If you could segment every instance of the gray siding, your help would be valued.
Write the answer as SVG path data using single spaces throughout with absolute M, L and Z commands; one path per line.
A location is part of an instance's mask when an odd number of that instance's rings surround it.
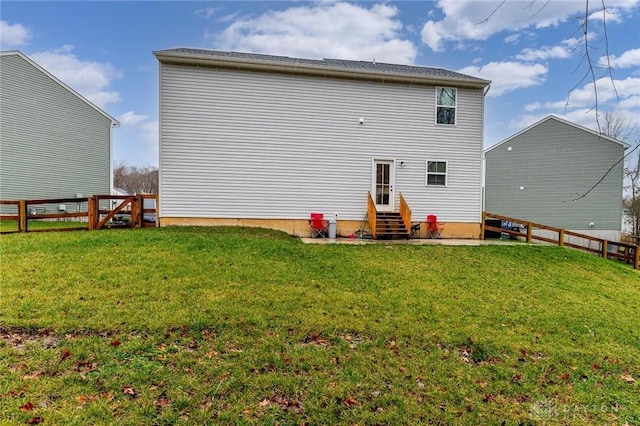
M 371 188 L 373 158 L 396 160 L 395 194 L 403 193 L 412 207 L 416 219 L 433 212 L 446 221 L 479 223 L 481 208 L 481 174 L 483 115 L 483 94 L 481 90 L 458 89 L 458 123 L 456 127 L 435 125 L 435 86 L 404 85 L 328 78 L 160 64 L 160 215 L 168 217 L 255 218 L 306 219 L 311 211 L 337 212 L 340 219 L 362 219 L 366 211 L 366 194 Z M 425 186 L 426 159 L 447 160 L 450 164 L 447 188 Z
M 594 223 L 594 230 L 620 230 L 623 169 L 622 162 L 614 167 L 602 182 L 595 187 L 587 196 L 576 201 L 571 201 L 587 191 L 604 176 L 609 168 L 621 159 L 624 154 L 623 146 L 558 120 L 551 118 L 529 129 L 485 153 L 486 161 L 486 211 L 524 219 L 539 223 L 566 229 L 581 230 L 589 229 L 589 224 Z
M 32 199 L 74 197 L 78 192 L 85 195 L 108 194 L 110 190 L 110 154 L 111 120 L 18 55 L 0 55 L 0 199 Z

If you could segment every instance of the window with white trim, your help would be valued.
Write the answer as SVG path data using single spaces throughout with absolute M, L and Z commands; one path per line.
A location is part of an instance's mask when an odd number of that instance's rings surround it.
M 447 172 L 448 166 L 447 161 L 435 161 L 427 160 L 426 165 L 426 186 L 447 186 Z
M 436 87 L 436 124 L 456 125 L 456 120 L 457 90 L 456 88 Z

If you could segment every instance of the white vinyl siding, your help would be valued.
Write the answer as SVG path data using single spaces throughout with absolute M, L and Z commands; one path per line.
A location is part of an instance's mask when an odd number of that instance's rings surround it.
M 30 199 L 75 197 L 78 192 L 86 196 L 94 194 L 108 194 L 110 190 L 111 120 L 17 54 L 2 54 L 0 61 L 0 199 Z
M 483 114 L 483 90 L 457 89 L 458 105 L 467 113 L 458 115 L 458 126 L 437 126 L 434 121 L 424 119 L 435 115 L 435 86 L 410 85 L 187 66 L 160 63 L 160 215 L 166 217 L 288 219 L 308 218 L 310 212 L 337 212 L 341 219 L 361 220 L 366 212 L 367 192 L 371 190 L 372 158 L 402 159 L 404 167 L 396 168 L 394 195 L 404 194 L 416 217 L 424 217 L 427 211 L 438 214 L 443 220 L 478 223 L 481 209 L 481 173 Z M 447 191 L 430 192 L 424 187 L 426 158 L 449 158 Z

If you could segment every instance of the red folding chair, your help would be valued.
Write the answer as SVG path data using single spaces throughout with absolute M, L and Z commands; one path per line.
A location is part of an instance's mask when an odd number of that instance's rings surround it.
M 438 222 L 436 215 L 427 215 L 427 238 L 434 238 L 432 239 L 440 238 L 440 235 L 443 229 L 443 224 Z
M 322 238 L 326 238 L 328 230 L 328 221 L 323 219 L 323 213 L 311 213 L 309 222 L 311 229 L 311 234 L 312 238 L 320 237 Z

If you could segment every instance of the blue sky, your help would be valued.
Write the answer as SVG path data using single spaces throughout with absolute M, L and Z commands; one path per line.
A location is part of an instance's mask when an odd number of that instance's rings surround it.
M 0 10 L 0 49 L 21 51 L 122 123 L 113 131 L 114 162 L 155 166 L 158 162 L 158 65 L 152 51 L 178 47 L 194 47 L 310 58 L 335 58 L 421 65 L 446 68 L 488 79 L 493 82 L 486 100 L 485 129 L 485 148 L 550 114 L 555 114 L 584 126 L 595 128 L 596 91 L 586 63 L 582 23 L 585 10 L 585 0 L 551 0 L 501 1 L 458 0 L 385 2 L 323 1 L 252 2 L 248 1 L 152 2 L 57 2 L 3 1 Z M 592 63 L 603 65 L 608 43 L 612 80 L 601 65 L 595 68 L 599 112 L 616 111 L 632 125 L 640 128 L 640 0 L 605 0 L 607 12 L 600 11 L 603 2 L 591 0 L 588 38 Z

